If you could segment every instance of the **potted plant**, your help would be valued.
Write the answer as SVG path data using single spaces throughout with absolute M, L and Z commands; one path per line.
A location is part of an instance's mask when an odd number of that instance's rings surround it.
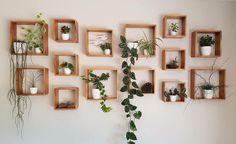
M 179 68 L 178 62 L 176 57 L 175 59 L 170 61 L 166 66 L 168 69 L 175 69 Z
M 186 93 L 186 89 L 184 88 L 181 90 L 179 90 L 176 88 L 172 89 L 170 89 L 164 92 L 164 96 L 165 96 L 169 99 L 170 99 L 171 102 L 176 102 L 177 101 L 177 97 L 185 97 L 183 98 L 187 97 Z
M 13 42 L 13 46 L 14 52 L 18 54 L 25 53 L 26 53 L 27 45 L 25 41 L 22 41 L 18 40 L 18 41 Z
M 215 91 L 215 90 L 219 87 L 215 85 L 207 82 L 202 84 L 198 87 L 201 89 L 203 97 L 206 99 L 212 99 L 214 97 Z
M 42 46 L 41 48 L 40 45 L 36 43 L 34 43 L 34 47 L 35 53 L 39 54 L 43 52 Z
M 61 29 L 61 34 L 62 40 L 69 40 L 70 38 L 70 34 L 69 34 L 71 29 L 72 28 L 70 28 L 67 26 L 62 26 Z
M 177 35 L 179 30 L 179 26 L 178 23 L 171 23 L 170 28 L 170 33 L 172 36 L 176 36 Z
M 73 70 L 74 72 L 74 68 L 73 64 L 72 64 L 68 62 L 64 62 L 60 64 L 59 68 L 62 69 L 63 69 L 64 73 L 64 74 L 68 75 L 72 74 Z
M 212 51 L 212 45 L 214 45 L 216 41 L 212 36 L 206 35 L 207 36 L 202 36 L 200 39 L 201 54 L 201 55 L 206 56 L 207 56 L 211 55 Z
M 32 72 L 31 74 L 31 78 L 29 79 L 30 89 L 30 93 L 33 94 L 37 94 L 38 92 L 38 88 L 36 86 L 37 82 L 39 82 L 42 76 L 42 73 L 38 72 Z
M 154 87 L 152 83 L 148 82 L 146 82 L 146 83 L 142 85 L 141 90 L 143 93 L 153 93 L 154 91 Z
M 111 43 L 106 42 L 102 44 L 100 44 L 100 47 L 105 55 L 111 55 L 111 51 L 112 45 Z

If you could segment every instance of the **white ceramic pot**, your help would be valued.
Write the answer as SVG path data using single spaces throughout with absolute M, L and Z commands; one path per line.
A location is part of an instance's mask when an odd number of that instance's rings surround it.
M 36 54 L 38 54 L 42 53 L 41 49 L 38 47 L 36 48 L 34 48 Z
M 25 53 L 27 48 L 27 44 L 22 42 L 13 42 L 13 44 L 14 52 L 20 54 L 21 53 Z
M 149 56 L 149 54 L 147 50 L 145 48 L 144 50 L 144 54 L 145 56 Z
M 104 55 L 111 55 L 111 50 L 109 49 L 105 49 L 104 53 L 106 54 Z
M 92 95 L 94 99 L 100 99 L 101 98 L 99 89 L 92 89 Z
M 205 99 L 212 99 L 214 95 L 214 91 L 212 90 L 203 90 L 203 95 Z
M 134 48 L 134 43 L 132 42 L 128 42 L 127 45 L 130 49 L 133 48 Z
M 36 87 L 31 87 L 30 89 L 30 93 L 33 94 L 37 94 L 38 90 L 38 88 Z
M 69 75 L 72 73 L 71 69 L 67 68 L 64 68 L 64 74 Z
M 176 36 L 178 33 L 174 31 L 171 30 L 170 32 L 172 36 Z
M 212 51 L 212 47 L 210 46 L 202 46 L 201 49 L 201 55 L 206 56 L 207 56 L 211 55 Z
M 170 98 L 171 103 L 172 102 L 176 102 L 177 98 L 177 95 L 171 95 L 169 96 Z
M 70 34 L 69 33 L 65 34 L 63 33 L 60 35 L 62 36 L 62 40 L 69 40 L 70 38 Z
M 134 48 L 138 48 L 138 42 L 133 42 L 133 46 Z

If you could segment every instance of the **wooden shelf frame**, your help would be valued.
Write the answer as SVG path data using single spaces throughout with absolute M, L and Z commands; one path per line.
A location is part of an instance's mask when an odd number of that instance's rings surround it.
M 87 56 L 96 57 L 113 57 L 114 53 L 114 34 L 112 29 L 100 28 L 88 28 L 86 29 L 85 38 L 85 44 L 86 52 Z M 89 45 L 89 33 L 91 32 L 95 32 L 110 33 L 111 35 L 111 43 L 112 47 L 111 49 L 111 53 L 110 55 L 100 54 L 94 54 L 90 53 L 89 48 L 90 50 Z
M 80 74 L 80 64 L 79 55 L 72 53 L 56 53 L 58 54 L 54 54 L 54 74 L 57 76 L 79 76 Z M 60 64 L 59 61 L 59 57 L 73 57 L 74 61 L 74 72 L 71 73 L 73 74 L 67 75 L 59 72 L 59 68 Z
M 54 26 L 53 24 L 54 32 L 54 39 L 56 42 L 67 43 L 79 43 L 79 23 L 74 19 L 63 19 L 59 18 L 61 19 L 57 18 L 59 19 L 54 19 Z M 74 31 L 72 31 L 73 39 L 66 40 L 62 40 L 60 36 L 59 35 L 60 33 L 58 32 L 59 28 L 59 23 L 69 23 L 73 25 L 74 29 Z
M 87 68 L 86 71 L 86 77 L 89 78 L 89 73 L 92 71 L 100 70 L 104 70 L 113 71 L 115 74 L 116 72 L 116 82 L 115 82 L 117 86 L 115 87 L 116 95 L 112 96 L 109 96 L 108 94 L 107 100 L 117 100 L 118 98 L 118 96 L 119 92 L 118 94 L 119 80 L 119 73 L 117 68 L 113 67 L 90 67 L 92 68 Z M 89 100 L 102 100 L 100 99 L 94 99 L 92 98 L 94 97 L 90 96 L 90 92 L 89 92 L 90 90 L 89 83 L 86 83 L 85 87 L 85 91 L 86 99 Z
M 16 55 L 22 55 L 26 54 L 24 55 L 39 56 L 48 56 L 48 51 L 49 53 L 48 48 L 48 24 L 45 24 L 44 27 L 46 30 L 46 31 L 43 36 L 43 52 L 42 54 L 32 53 L 28 53 L 18 54 L 14 52 L 13 46 L 13 42 L 17 41 L 18 40 L 17 35 L 17 26 L 22 25 L 34 25 L 38 22 L 40 21 L 20 20 L 22 21 L 11 21 L 10 24 L 10 40 L 11 46 L 10 50 L 11 54 Z
M 77 87 L 57 87 L 59 88 L 55 88 L 54 91 L 54 109 L 57 110 L 75 110 L 79 108 L 79 88 Z M 73 98 L 74 96 L 74 102 L 73 102 L 75 105 L 75 107 L 69 108 L 60 108 L 58 107 L 60 103 L 59 102 L 60 91 L 73 91 L 74 93 Z
M 152 40 L 155 41 L 156 41 L 157 33 L 157 29 L 155 24 L 125 24 L 124 27 L 124 35 L 126 38 L 127 34 L 127 29 L 134 28 L 147 28 L 152 30 L 153 31 Z M 155 57 L 157 52 L 157 49 L 155 44 L 154 49 L 154 54 L 150 56 L 152 57 Z M 148 56 L 142 55 L 144 54 L 139 54 L 139 57 L 141 58 L 145 58 Z
M 186 36 L 187 26 L 187 16 L 185 15 L 173 14 L 171 15 L 165 15 L 163 18 L 163 23 L 162 21 L 163 27 L 163 37 L 166 38 L 184 38 Z M 181 33 L 180 35 L 172 36 L 169 34 L 169 31 L 168 20 L 171 20 L 172 18 L 173 20 L 176 19 L 181 21 Z
M 49 91 L 49 72 L 48 68 L 17 68 L 16 71 L 16 91 L 17 95 L 28 96 L 37 96 L 48 95 Z M 43 81 L 43 91 L 40 93 L 35 94 L 27 93 L 23 92 L 23 86 L 24 88 L 23 81 L 25 72 L 23 72 L 28 70 L 37 70 L 41 71 L 43 76 L 42 75 Z
M 191 69 L 190 74 L 190 82 L 191 80 L 190 89 L 191 87 L 190 91 L 190 95 L 191 99 L 206 99 L 202 96 L 196 95 L 196 72 L 199 71 L 211 71 L 211 68 L 194 68 L 196 69 Z M 221 100 L 225 100 L 226 98 L 226 71 L 225 69 L 215 68 L 214 71 L 218 71 L 219 73 L 219 86 L 220 84 L 219 90 L 219 94 L 218 96 L 213 98 L 214 99 Z
M 165 102 L 172 102 L 167 98 L 166 97 L 164 94 L 164 93 L 166 90 L 166 86 L 168 83 L 172 83 L 177 84 L 177 87 L 181 89 L 181 90 L 185 88 L 186 88 L 185 83 L 185 82 L 173 80 L 168 80 L 170 81 L 162 81 L 162 88 L 161 86 L 162 94 L 162 100 Z M 180 97 L 176 102 L 185 102 L 185 98 L 184 97 Z
M 221 56 L 222 42 L 222 32 L 221 30 L 207 29 L 202 29 L 200 30 L 196 30 L 192 32 L 191 43 L 191 57 L 200 58 L 214 58 L 219 57 Z M 213 55 L 207 56 L 203 56 L 200 54 L 200 47 L 198 37 L 199 34 L 214 34 L 215 36 L 216 41 L 215 46 L 215 54 Z M 196 52 L 196 51 L 199 51 L 198 55 Z
M 185 49 L 171 48 L 166 48 L 168 49 L 163 49 L 162 52 L 162 70 L 185 70 L 186 66 L 186 51 Z M 167 65 L 166 60 L 166 59 L 168 52 L 176 52 L 180 54 L 180 61 L 179 68 L 175 69 L 168 69 L 166 65 Z

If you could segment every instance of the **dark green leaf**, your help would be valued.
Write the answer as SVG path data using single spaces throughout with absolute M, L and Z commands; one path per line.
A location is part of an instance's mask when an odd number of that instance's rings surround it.
M 121 103 L 122 105 L 126 105 L 130 104 L 129 99 L 128 98 L 124 99 Z
M 137 109 L 137 106 L 131 105 L 130 103 L 129 108 L 132 112 L 133 111 Z
M 124 74 L 128 74 L 129 72 L 129 71 L 126 67 L 123 71 Z
M 142 117 L 142 113 L 143 112 L 139 111 L 133 114 L 133 115 L 136 119 L 140 119 Z
M 119 46 L 121 48 L 126 48 L 127 47 L 126 43 L 120 43 Z
M 136 135 L 132 132 L 127 132 L 126 135 L 127 140 L 137 140 L 137 139 Z
M 128 90 L 128 86 L 124 86 L 119 90 L 122 92 L 124 92 Z
M 121 35 L 120 37 L 121 43 L 126 43 L 126 38 L 125 37 Z
M 131 120 L 129 124 L 131 130 L 133 131 L 137 131 L 136 125 L 135 125 L 134 121 Z
M 130 117 L 130 114 L 127 114 L 126 116 L 127 118 Z
M 131 72 L 130 75 L 131 79 L 136 80 L 136 77 L 134 72 Z
M 124 109 L 126 113 L 129 112 L 129 107 L 127 106 L 125 106 Z
M 126 61 L 123 61 L 122 66 L 123 69 L 125 67 L 129 65 L 128 64 Z
M 135 142 L 131 141 L 129 141 L 128 144 L 135 144 Z
M 131 56 L 130 61 L 133 65 L 135 64 L 135 60 L 134 57 L 132 57 Z
M 136 89 L 130 89 L 129 92 L 130 94 L 135 95 L 136 93 Z
M 135 88 L 139 88 L 139 87 L 136 82 L 132 82 L 132 86 Z
M 134 96 L 131 94 L 129 95 L 128 96 L 129 99 L 133 99 Z
M 123 82 L 125 85 L 129 85 L 129 80 L 128 76 L 126 76 L 123 78 Z
M 140 97 L 144 96 L 142 92 L 140 90 L 136 90 L 136 95 Z

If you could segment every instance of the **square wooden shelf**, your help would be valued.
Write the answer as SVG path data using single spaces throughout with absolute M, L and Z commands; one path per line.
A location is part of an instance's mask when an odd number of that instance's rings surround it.
M 86 52 L 87 56 L 96 57 L 113 57 L 114 53 L 114 39 L 113 30 L 111 29 L 95 28 L 89 28 L 86 30 L 85 39 L 85 44 Z M 101 48 L 95 43 L 100 43 L 102 41 L 111 43 L 112 48 L 111 49 L 111 53 L 112 54 L 108 55 L 103 54 Z M 92 52 L 90 51 L 94 49 L 100 49 L 95 52 Z M 106 38 L 108 39 L 104 40 L 100 37 L 108 37 Z M 92 33 L 97 34 L 94 36 L 89 35 Z
M 191 99 L 205 99 L 202 95 L 198 95 L 200 94 L 196 92 L 199 90 L 196 83 L 197 83 L 197 78 L 196 80 L 197 74 L 197 72 L 201 71 L 205 72 L 209 71 L 210 73 L 211 69 L 212 68 L 197 68 L 195 69 L 191 69 L 190 75 L 191 79 L 191 87 L 190 91 Z M 215 68 L 214 71 L 218 71 L 219 77 L 219 87 L 220 85 L 219 89 L 218 94 L 215 98 L 214 96 L 213 99 L 224 100 L 226 99 L 226 70 L 224 69 L 219 69 Z
M 166 49 L 162 50 L 162 69 L 165 70 L 185 70 L 186 60 L 186 53 L 185 49 L 171 48 Z M 177 59 L 179 63 L 179 68 L 175 69 L 167 68 L 167 57 L 168 53 L 178 53 Z M 178 58 L 179 57 L 181 58 Z
M 220 57 L 221 55 L 221 47 L 222 43 L 221 45 L 222 37 L 222 32 L 221 30 L 217 30 L 204 29 L 200 30 L 196 30 L 192 32 L 191 43 L 191 57 L 202 58 L 213 58 Z M 200 39 L 199 35 L 205 35 L 203 34 L 208 35 L 213 35 L 215 38 L 216 42 L 214 48 L 214 54 L 213 54 L 209 56 L 203 56 L 200 54 L 200 50 L 199 39 Z
M 134 71 L 136 75 L 136 81 L 138 85 L 140 88 L 141 90 L 141 88 L 144 84 L 148 82 L 152 84 L 153 86 L 153 92 L 149 93 L 142 92 L 144 93 L 142 94 L 156 94 L 156 70 L 152 68 L 148 67 L 133 67 L 131 71 Z M 146 77 L 149 77 L 149 80 L 145 79 L 146 78 L 144 73 L 142 73 L 143 71 L 147 72 L 148 76 Z
M 178 15 L 174 14 L 172 15 L 165 15 L 163 18 L 163 37 L 166 38 L 184 38 L 186 35 L 187 20 L 187 16 L 185 15 Z M 170 35 L 169 28 L 169 23 L 168 21 L 170 20 L 179 21 L 180 31 L 180 33 L 174 36 Z
M 170 81 L 163 81 L 162 84 L 162 89 L 161 87 L 162 91 L 162 100 L 165 102 L 171 102 L 170 99 L 167 98 L 164 94 L 164 93 L 167 89 L 167 85 L 169 84 L 173 84 L 177 85 L 176 89 L 177 88 L 181 90 L 187 87 L 185 87 L 185 82 L 178 81 L 172 80 Z M 185 102 L 185 98 L 183 97 L 179 97 L 176 102 Z
M 78 109 L 79 105 L 79 88 L 75 87 L 58 87 L 60 88 L 55 88 L 54 91 L 54 106 L 55 110 L 73 110 Z M 60 103 L 60 92 L 63 91 L 72 91 L 73 93 L 73 99 L 72 101 L 68 101 L 74 105 L 75 106 L 67 107 L 62 107 L 58 106 L 62 103 Z
M 89 73 L 92 71 L 110 71 L 114 73 L 115 75 L 115 82 L 112 83 L 115 83 L 109 86 L 113 86 L 115 94 L 113 95 L 108 95 L 107 100 L 117 100 L 118 96 L 118 92 L 119 78 L 119 74 L 117 68 L 113 67 L 94 67 L 92 68 L 88 68 L 86 71 L 86 77 L 89 78 Z M 86 98 L 89 100 L 102 100 L 100 99 L 95 99 L 91 96 L 90 92 L 91 88 L 89 83 L 86 83 L 85 90 Z
M 124 27 L 124 36 L 126 37 L 127 41 L 131 41 L 130 40 L 127 36 L 128 36 L 128 30 L 131 29 L 149 29 L 151 31 L 150 36 L 151 34 L 151 39 L 154 41 L 156 41 L 156 33 L 157 33 L 156 29 L 156 25 L 154 24 L 125 24 Z M 140 38 L 144 38 L 144 31 L 141 31 L 142 37 L 139 38 L 134 40 L 135 41 L 139 40 Z M 146 56 L 142 53 L 140 53 L 139 56 L 141 58 L 145 58 L 148 56 Z M 150 56 L 156 56 L 156 45 L 154 48 L 154 54 Z M 134 35 L 136 35 L 135 33 Z
M 55 54 L 54 57 L 54 72 L 56 76 L 79 76 L 79 70 L 80 68 L 79 63 L 80 65 L 79 60 L 79 55 L 72 53 L 57 53 L 59 54 Z M 74 60 L 71 60 L 74 62 L 72 63 L 74 67 L 74 72 L 72 72 L 72 73 L 68 75 L 63 73 L 59 71 L 60 65 L 60 57 L 70 57 Z
M 16 71 L 16 91 L 17 95 L 22 96 L 20 95 L 25 96 L 36 96 L 47 95 L 49 92 L 49 73 L 48 68 L 17 68 Z M 28 92 L 25 90 L 23 90 L 27 87 L 25 82 L 27 82 L 29 81 L 27 77 L 27 72 L 30 71 L 39 71 L 42 75 L 42 86 L 41 84 L 42 88 L 41 91 L 36 94 L 32 94 L 29 92 Z
M 28 53 L 18 54 L 14 52 L 13 46 L 13 42 L 17 41 L 18 40 L 19 40 L 17 36 L 17 32 L 18 26 L 29 25 L 34 25 L 38 22 L 40 21 L 11 21 L 10 26 L 10 35 L 11 51 L 10 49 L 11 53 L 11 54 L 16 55 L 21 55 L 25 54 L 33 56 L 47 56 L 48 54 L 48 24 L 45 24 L 44 27 L 46 30 L 46 31 L 43 36 L 43 53 L 39 54 L 35 53 Z
M 78 43 L 79 41 L 79 25 L 77 21 L 73 19 L 54 19 L 54 27 L 53 25 L 54 31 L 54 40 L 58 42 L 65 43 Z M 60 30 L 59 32 L 60 28 L 59 25 L 60 23 L 69 24 L 71 25 L 71 31 L 73 32 L 69 33 L 72 35 L 72 38 L 68 40 L 62 40 L 61 36 L 60 35 Z

